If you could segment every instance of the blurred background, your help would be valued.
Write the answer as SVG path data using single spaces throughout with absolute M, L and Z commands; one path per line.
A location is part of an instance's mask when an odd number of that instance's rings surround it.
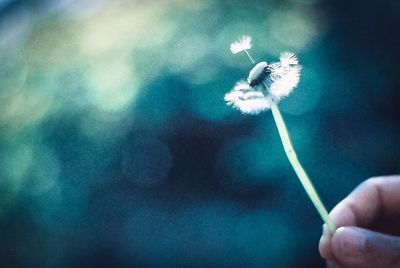
M 280 106 L 300 159 L 329 210 L 358 184 L 370 176 L 400 173 L 399 60 L 400 2 L 396 0 L 378 1 L 288 0 L 255 1 L 169 0 L 130 1 L 81 0 L 0 0 L 0 267 L 324 267 L 317 249 L 322 222 L 304 191 L 285 156 L 270 111 L 254 116 L 245 115 L 225 105 L 223 98 L 238 80 L 245 78 L 252 66 L 244 54 L 231 55 L 229 45 L 244 33 L 253 37 L 252 55 L 256 60 L 277 61 L 280 52 L 288 50 L 297 54 L 303 67 L 300 85 Z

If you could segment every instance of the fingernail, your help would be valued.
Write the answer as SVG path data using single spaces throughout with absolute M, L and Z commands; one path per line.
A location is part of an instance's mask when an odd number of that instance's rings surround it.
M 364 233 L 357 228 L 351 227 L 342 227 L 338 229 L 338 233 L 340 237 L 340 250 L 344 253 L 348 255 L 358 255 L 362 254 L 363 251 L 364 253 L 366 242 L 366 237 Z
M 332 261 L 327 261 L 326 263 L 326 267 L 329 268 L 339 268 L 339 266 L 336 262 Z
M 330 235 L 329 231 L 326 224 L 323 224 L 322 227 L 322 233 L 323 237 L 328 238 Z

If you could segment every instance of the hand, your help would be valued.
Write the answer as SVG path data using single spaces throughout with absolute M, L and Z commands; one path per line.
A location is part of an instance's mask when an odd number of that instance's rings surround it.
M 359 186 L 347 197 L 343 200 L 331 211 L 330 216 L 338 229 L 331 237 L 325 226 L 319 245 L 320 255 L 327 260 L 328 267 L 360 267 L 364 268 L 375 267 L 379 268 L 394 267 L 400 267 L 400 176 L 385 176 L 368 179 Z

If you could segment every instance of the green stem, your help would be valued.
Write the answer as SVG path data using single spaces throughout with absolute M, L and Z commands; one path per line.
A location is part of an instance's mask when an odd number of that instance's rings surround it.
M 335 232 L 336 228 L 334 224 L 330 218 L 327 211 L 319 197 L 311 181 L 303 168 L 300 163 L 294 150 L 288 134 L 288 132 L 281 114 L 275 102 L 271 100 L 271 108 L 274 119 L 282 142 L 284 149 L 288 159 L 296 173 L 309 197 L 313 203 L 321 217 L 326 224 L 329 231 L 332 235 Z

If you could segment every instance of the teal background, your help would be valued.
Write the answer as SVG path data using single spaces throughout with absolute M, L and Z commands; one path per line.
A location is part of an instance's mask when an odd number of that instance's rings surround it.
M 253 37 L 252 56 L 257 60 L 276 61 L 283 50 L 295 52 L 303 68 L 299 87 L 280 106 L 299 157 L 329 210 L 361 182 L 371 176 L 400 173 L 399 61 L 400 5 L 398 1 L 342 1 L 318 0 L 232 1 L 190 0 L 148 1 L 0 0 L 0 267 L 324 267 L 318 248 L 322 222 L 301 186 L 286 158 L 270 111 L 256 116 L 245 115 L 225 105 L 223 98 L 238 80 L 245 78 L 252 66 L 244 54 L 232 55 L 228 46 L 244 33 Z

